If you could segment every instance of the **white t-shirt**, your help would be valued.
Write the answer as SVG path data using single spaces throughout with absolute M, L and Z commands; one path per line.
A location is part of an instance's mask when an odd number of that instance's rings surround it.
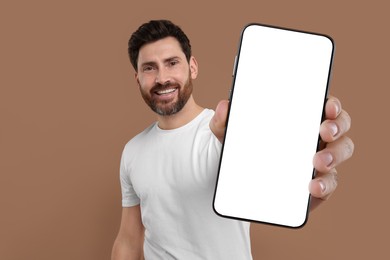
M 197 259 L 228 260 L 252 259 L 250 246 L 249 223 L 220 217 L 213 212 L 212 205 L 221 148 L 220 143 L 210 130 L 209 123 L 215 111 L 204 109 L 194 120 L 179 128 L 171 130 L 163 130 L 155 123 L 136 136 L 126 144 L 121 158 L 120 176 L 122 191 L 122 207 L 129 207 L 140 204 L 143 224 L 145 228 L 144 255 L 147 260 L 166 259 L 193 260 Z

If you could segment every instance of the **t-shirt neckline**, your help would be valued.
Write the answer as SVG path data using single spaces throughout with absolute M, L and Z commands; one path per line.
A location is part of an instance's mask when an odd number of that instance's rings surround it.
M 209 110 L 209 109 L 206 108 L 202 110 L 196 117 L 186 124 L 177 128 L 171 129 L 165 130 L 167 129 L 161 129 L 158 125 L 158 121 L 155 122 L 153 127 L 158 133 L 167 134 L 172 133 L 176 133 L 184 130 L 190 127 L 195 124 L 202 119 Z

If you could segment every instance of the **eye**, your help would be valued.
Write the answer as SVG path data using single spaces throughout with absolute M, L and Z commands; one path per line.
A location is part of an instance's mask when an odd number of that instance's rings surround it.
M 145 66 L 142 68 L 143 72 L 146 72 L 151 71 L 155 68 L 152 66 L 149 65 Z
M 169 66 L 171 67 L 176 65 L 180 62 L 177 60 L 172 60 L 169 62 Z

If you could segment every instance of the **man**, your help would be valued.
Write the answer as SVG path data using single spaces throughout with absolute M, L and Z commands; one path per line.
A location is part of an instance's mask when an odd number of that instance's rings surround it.
M 249 223 L 219 217 L 211 210 L 222 140 L 223 139 L 228 106 L 228 101 L 221 101 L 215 111 L 203 108 L 196 103 L 192 95 L 193 81 L 198 76 L 198 63 L 191 53 L 191 46 L 187 37 L 179 27 L 168 21 L 160 20 L 143 24 L 131 37 L 129 43 L 129 54 L 131 62 L 136 72 L 135 77 L 143 99 L 157 115 L 157 121 L 127 143 L 124 149 L 121 160 L 120 175 L 123 199 L 122 203 L 123 207 L 121 226 L 113 247 L 112 259 L 191 259 L 252 259 L 250 246 Z M 349 158 L 353 151 L 353 143 L 345 134 L 350 128 L 350 118 L 336 98 L 330 97 L 327 102 L 325 109 L 326 120 L 321 124 L 320 133 L 322 140 L 327 143 L 326 147 L 314 156 L 313 163 L 318 172 L 317 177 L 310 183 L 310 192 L 314 198 L 312 208 L 322 201 L 326 200 L 335 189 L 337 183 L 335 166 Z

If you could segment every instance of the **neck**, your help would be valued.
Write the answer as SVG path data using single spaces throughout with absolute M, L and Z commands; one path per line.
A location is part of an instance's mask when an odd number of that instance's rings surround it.
M 158 118 L 158 125 L 161 129 L 168 130 L 178 128 L 182 126 L 183 126 L 191 121 L 202 112 L 204 108 L 196 104 L 194 100 L 192 95 L 191 95 L 186 104 L 180 111 L 172 115 L 168 116 L 164 116 L 158 115 L 157 120 Z

